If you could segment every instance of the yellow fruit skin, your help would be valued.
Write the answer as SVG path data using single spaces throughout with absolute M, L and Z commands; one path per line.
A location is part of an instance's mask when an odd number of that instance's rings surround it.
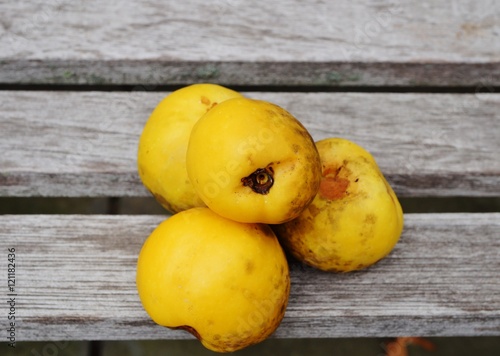
M 283 318 L 288 300 L 290 285 L 288 265 L 282 249 L 274 233 L 267 225 L 238 223 L 219 216 L 207 208 L 193 208 L 174 215 L 163 222 L 155 229 L 143 245 L 138 258 L 136 281 L 140 299 L 146 311 L 155 322 L 166 327 L 184 329 L 195 335 L 207 349 L 219 352 L 231 352 L 259 342 L 268 337 L 278 326 Z
M 194 84 L 175 91 L 166 97 L 159 103 L 150 116 L 145 125 L 139 141 L 137 161 L 139 175 L 144 185 L 164 208 L 174 213 L 194 207 L 205 206 L 192 187 L 187 175 L 185 159 L 189 136 L 194 125 L 202 115 L 221 102 L 230 98 L 241 97 L 241 94 L 224 87 L 213 84 Z
M 327 271 L 345 272 L 362 269 L 372 265 L 384 257 L 393 249 L 400 237 L 403 227 L 403 211 L 395 193 L 387 182 L 371 154 L 357 144 L 342 138 L 330 138 L 317 142 L 317 147 L 322 160 L 323 176 L 319 192 L 311 204 L 296 220 L 273 227 L 284 246 L 299 260 L 316 268 Z
M 289 113 L 280 107 L 269 102 L 244 98 L 237 98 L 225 101 L 203 116 L 194 127 L 189 142 L 186 159 L 188 175 L 196 191 L 208 207 L 219 214 L 235 221 L 274 224 L 285 222 L 295 218 L 313 199 L 319 187 L 321 172 L 321 163 L 313 139 L 301 123 Z M 247 178 L 259 169 L 272 169 L 274 181 L 267 194 L 256 193 L 241 180 Z

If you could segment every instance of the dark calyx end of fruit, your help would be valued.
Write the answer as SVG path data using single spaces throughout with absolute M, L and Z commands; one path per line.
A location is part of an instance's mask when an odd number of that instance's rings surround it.
M 199 334 L 193 327 L 187 325 L 183 325 L 181 326 L 171 328 L 174 329 L 179 329 L 184 330 L 188 332 L 194 336 L 199 340 L 201 340 L 201 336 Z
M 258 169 L 248 176 L 241 179 L 243 185 L 249 187 L 256 193 L 265 195 L 269 193 L 270 190 L 274 183 L 274 171 L 272 167 L 268 166 L 265 168 L 260 168 Z

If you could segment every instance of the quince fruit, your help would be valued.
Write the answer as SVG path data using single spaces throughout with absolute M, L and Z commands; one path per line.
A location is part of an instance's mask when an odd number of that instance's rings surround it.
M 220 352 L 231 352 L 262 341 L 275 331 L 283 318 L 288 300 L 290 287 L 289 269 L 285 255 L 275 235 L 269 226 L 262 224 L 249 224 L 236 222 L 219 216 L 207 208 L 193 208 L 171 216 L 157 227 L 146 240 L 140 252 L 137 265 L 136 284 L 143 307 L 156 323 L 172 329 L 184 329 L 197 337 L 206 348 Z
M 218 104 L 228 99 L 241 96 L 241 94 L 227 88 L 214 84 L 194 84 L 177 90 L 171 93 L 160 102 L 151 114 L 144 127 L 139 141 L 137 161 L 139 176 L 145 186 L 162 206 L 173 214 L 193 207 L 205 206 L 194 190 L 188 178 L 185 159 L 189 136 L 194 125 L 201 116 Z
M 339 138 L 329 138 L 316 143 L 322 162 L 322 179 L 319 191 L 313 201 L 297 219 L 284 224 L 273 227 L 284 247 L 301 262 L 325 271 L 347 272 L 368 267 L 383 258 L 391 251 L 398 241 L 403 229 L 403 210 L 393 190 L 384 177 L 372 155 L 360 146 L 348 140 Z
M 207 206 L 220 215 L 239 222 L 276 224 L 291 220 L 299 215 L 312 200 L 317 193 L 321 179 L 321 162 L 313 140 L 304 126 L 291 114 L 277 105 L 264 101 L 247 98 L 234 98 L 222 102 L 200 118 L 193 128 L 189 141 L 186 158 L 187 173 L 196 191 Z

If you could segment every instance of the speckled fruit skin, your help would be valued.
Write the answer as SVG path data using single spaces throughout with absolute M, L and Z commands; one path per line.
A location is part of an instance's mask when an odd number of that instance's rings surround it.
M 290 289 L 290 279 L 287 261 L 280 243 L 268 225 L 239 223 L 219 216 L 207 208 L 193 208 L 174 215 L 160 224 L 147 239 L 140 252 L 137 265 L 136 283 L 140 299 L 146 311 L 156 323 L 170 328 L 187 330 L 197 337 L 206 348 L 219 352 L 232 352 L 262 341 L 275 331 L 284 316 Z
M 137 160 L 138 172 L 142 182 L 164 208 L 173 213 L 195 207 L 206 206 L 193 189 L 186 170 L 186 152 L 190 134 L 193 127 L 200 117 L 219 103 L 234 97 L 242 97 L 239 93 L 216 84 L 202 83 L 184 87 L 173 92 L 167 96 L 159 103 L 150 116 L 145 125 L 139 140 Z
M 403 227 L 403 212 L 395 193 L 387 182 L 371 154 L 355 143 L 341 138 L 329 138 L 316 143 L 322 162 L 322 180 L 319 191 L 313 201 L 298 218 L 290 222 L 273 227 L 284 247 L 299 260 L 309 265 L 325 271 L 346 272 L 362 269 L 372 265 L 384 257 L 393 249 L 400 237 Z
M 221 103 L 207 113 L 198 121 L 193 129 L 189 142 L 186 159 L 188 175 L 197 193 L 207 206 L 220 215 L 233 220 L 243 222 L 275 224 L 294 219 L 311 202 L 318 190 L 321 178 L 321 162 L 313 140 L 307 130 L 297 119 L 284 109 L 270 102 L 245 98 L 234 98 Z M 272 184 L 265 189 L 267 183 Z

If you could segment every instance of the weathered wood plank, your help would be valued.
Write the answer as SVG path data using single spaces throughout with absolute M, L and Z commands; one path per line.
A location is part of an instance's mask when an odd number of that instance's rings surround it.
M 500 335 L 500 235 L 500 213 L 482 214 L 407 214 L 404 234 L 395 249 L 386 259 L 364 271 L 347 274 L 329 274 L 291 264 L 292 285 L 290 301 L 285 317 L 274 338 L 385 336 L 415 335 L 428 336 L 461 336 Z M 135 269 L 137 256 L 144 240 L 159 222 L 166 218 L 162 216 L 5 215 L 0 217 L 0 250 L 5 252 L 1 263 L 5 272 L 7 261 L 7 248 L 16 248 L 16 320 L 18 341 L 35 340 L 78 340 L 162 339 L 190 337 L 186 333 L 167 329 L 154 324 L 141 307 L 135 288 Z M 6 304 L 1 304 L 5 314 Z
M 0 83 L 138 84 L 182 84 L 210 80 L 229 85 L 295 85 L 354 86 L 375 85 L 466 86 L 487 87 L 500 85 L 500 45 L 498 28 L 500 5 L 494 0 L 458 0 L 451 3 L 411 1 L 402 3 L 390 0 L 334 1 L 259 1 L 227 0 L 215 2 L 192 0 L 173 3 L 155 0 L 136 0 L 118 5 L 114 2 L 53 0 L 47 1 L 24 0 L 2 3 L 0 9 Z
M 316 140 L 333 136 L 345 137 L 358 143 L 373 153 L 383 171 L 400 196 L 500 196 L 500 139 L 500 96 L 493 94 L 388 94 L 338 93 L 245 93 L 251 97 L 272 101 L 286 108 L 304 123 Z M 145 196 L 149 194 L 139 181 L 136 170 L 136 153 L 139 135 L 152 110 L 166 93 L 123 92 L 45 92 L 1 91 L 0 99 L 0 196 Z

